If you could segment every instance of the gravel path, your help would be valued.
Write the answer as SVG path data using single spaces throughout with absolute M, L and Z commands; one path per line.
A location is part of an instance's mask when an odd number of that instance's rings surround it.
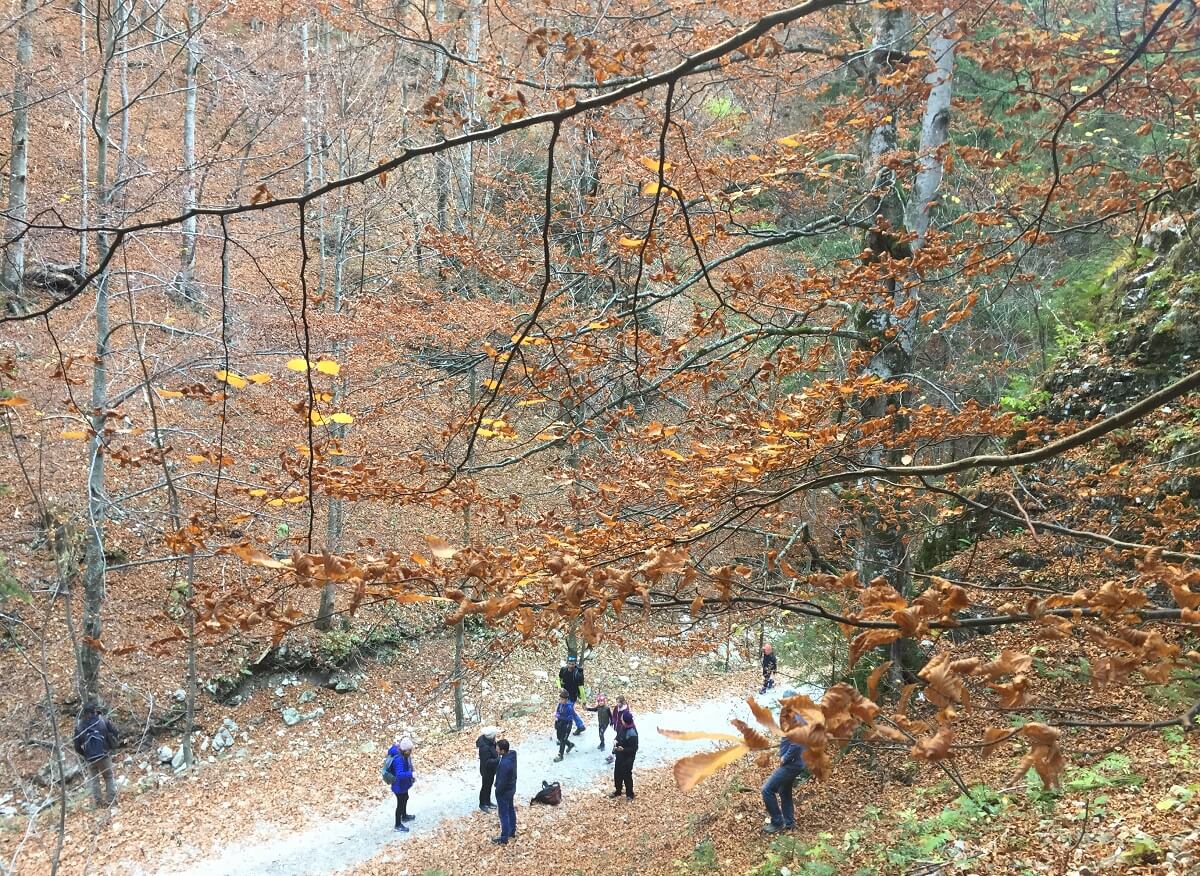
M 466 816 L 477 810 L 479 783 L 478 763 L 471 761 L 449 770 L 423 771 L 418 751 L 416 783 L 411 793 L 409 810 L 418 816 L 410 825 L 412 834 L 393 833 L 394 798 L 380 782 L 380 798 L 341 820 L 329 821 L 298 831 L 282 831 L 274 825 L 262 824 L 254 837 L 239 845 L 212 849 L 206 858 L 183 866 L 171 865 L 155 871 L 159 876 L 240 876 L 252 873 L 264 876 L 303 876 L 332 873 L 370 859 L 389 843 L 403 843 L 407 837 L 435 831 L 443 821 Z M 517 741 L 518 763 L 517 803 L 519 824 L 521 807 L 540 789 L 542 780 L 561 782 L 565 789 L 604 785 L 612 782 L 612 767 L 605 763 L 605 753 L 598 751 L 596 730 L 590 720 L 584 735 L 571 737 L 577 747 L 560 763 L 553 762 L 557 749 L 549 720 L 545 733 Z M 729 731 L 729 718 L 753 719 L 743 697 L 731 696 L 658 712 L 635 712 L 641 742 L 635 764 L 635 785 L 638 769 L 663 765 L 712 743 L 670 740 L 657 733 L 657 729 Z M 757 698 L 765 705 L 774 700 L 770 695 Z M 194 858 L 207 854 L 201 849 L 194 849 Z M 612 732 L 607 737 L 611 749 Z

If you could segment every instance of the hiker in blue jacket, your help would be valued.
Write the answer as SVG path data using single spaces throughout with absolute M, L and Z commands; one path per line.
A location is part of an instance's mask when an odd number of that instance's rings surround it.
M 763 828 L 763 833 L 770 834 L 795 828 L 793 788 L 797 780 L 807 776 L 808 772 L 803 762 L 804 745 L 782 738 L 780 744 L 780 764 L 762 787 L 762 796 L 771 822 Z
M 391 758 L 391 771 L 394 776 L 391 784 L 391 788 L 396 797 L 395 825 L 394 830 L 398 832 L 410 832 L 406 823 L 416 818 L 407 812 L 409 792 L 414 783 L 414 776 L 412 760 L 413 741 L 408 737 L 404 737 L 396 744 L 389 748 L 388 754 Z
M 569 739 L 573 718 L 577 717 L 573 704 L 570 699 L 567 690 L 562 690 L 560 694 L 559 702 L 555 712 L 555 728 L 559 749 L 555 762 L 563 761 L 564 752 L 572 750 L 576 746 Z
M 503 845 L 516 836 L 516 814 L 514 800 L 517 776 L 517 753 L 511 750 L 507 739 L 500 739 L 495 743 L 500 759 L 496 769 L 495 792 L 500 823 L 500 835 L 492 840 L 493 844 Z

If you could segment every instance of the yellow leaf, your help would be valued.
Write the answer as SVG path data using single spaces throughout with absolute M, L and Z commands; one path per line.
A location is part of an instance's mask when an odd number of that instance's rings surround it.
M 306 501 L 306 496 L 300 495 L 298 496 L 290 496 L 285 498 L 283 501 L 289 504 L 297 504 L 302 503 Z
M 645 184 L 642 189 L 642 195 L 648 197 L 655 196 L 661 192 L 670 195 L 678 195 L 678 190 L 671 186 L 667 185 L 660 186 L 656 181 L 652 181 Z
M 631 249 L 638 249 L 644 244 L 644 240 L 622 236 L 619 241 L 620 246 Z
M 476 434 L 481 437 L 493 437 L 497 434 L 490 429 L 482 428 L 477 429 Z
M 338 412 L 331 415 L 329 418 L 332 422 L 340 424 L 349 424 L 353 422 L 353 416 L 347 413 L 342 412 Z
M 260 372 L 248 376 L 247 380 L 254 384 L 259 385 L 265 384 L 270 382 L 272 378 L 270 374 Z
M 798 148 L 802 145 L 800 141 L 796 140 L 794 135 L 789 135 L 777 140 L 778 144 L 791 148 Z
M 310 412 L 310 420 L 312 424 L 318 426 L 326 424 L 326 418 L 318 411 L 314 410 Z
M 238 389 L 246 388 L 249 385 L 247 379 L 236 373 L 222 369 L 214 373 L 216 379 Z
M 15 396 L 0 400 L 0 406 L 11 407 L 16 407 L 25 405 L 29 403 L 27 399 L 18 396 Z
M 340 369 L 340 365 L 336 361 L 325 359 L 321 359 L 315 363 L 316 370 L 324 374 L 331 376 L 338 376 Z
M 302 373 L 307 371 L 309 368 L 309 363 L 305 359 L 297 357 L 289 360 L 285 367 L 291 370 Z
M 207 461 L 207 457 L 202 455 L 196 454 L 188 454 L 185 459 L 195 463 L 199 463 Z
M 68 430 L 60 433 L 60 438 L 72 440 L 83 440 L 87 438 L 86 432 L 79 430 Z
M 668 738 L 684 741 L 703 740 L 724 741 L 738 743 L 742 742 L 742 737 L 737 735 L 702 731 L 680 731 L 658 728 L 658 733 Z
M 542 432 L 535 436 L 535 440 L 544 441 L 550 441 L 557 440 L 560 436 L 554 434 L 549 432 Z
M 260 497 L 265 496 L 267 491 L 261 488 L 256 488 L 248 491 L 248 495 L 252 497 Z
M 546 403 L 547 399 L 529 399 L 516 402 L 518 407 L 528 407 Z
M 276 498 L 268 501 L 267 504 L 273 507 L 280 507 L 284 505 L 284 500 L 281 498 Z
M 166 399 L 183 398 L 184 394 L 183 392 L 156 387 L 157 394 L 162 398 Z
M 737 744 L 716 751 L 704 752 L 680 759 L 674 764 L 673 773 L 678 789 L 685 792 L 690 790 L 701 781 L 714 773 L 722 767 L 734 762 L 744 756 L 749 750 L 745 744 Z
M 657 157 L 643 156 L 639 158 L 639 163 L 644 167 L 654 173 L 659 173 L 660 167 L 660 162 Z M 670 171 L 672 165 L 669 161 L 661 165 L 664 174 Z
M 434 556 L 439 559 L 450 559 L 454 557 L 458 550 L 453 547 L 440 537 L 427 535 L 424 537 L 430 548 Z

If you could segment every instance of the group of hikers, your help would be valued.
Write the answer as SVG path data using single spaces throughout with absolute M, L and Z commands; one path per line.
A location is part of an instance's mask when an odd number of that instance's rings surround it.
M 632 712 L 625 697 L 618 696 L 615 705 L 610 707 L 605 696 L 599 693 L 594 705 L 583 707 L 587 711 L 596 713 L 599 743 L 598 750 L 606 751 L 606 733 L 609 726 L 613 726 L 615 739 L 612 752 L 605 761 L 614 764 L 614 791 L 610 796 L 614 798 L 624 795 L 629 799 L 634 799 L 632 771 L 638 748 L 638 732 Z M 555 762 L 559 762 L 576 746 L 570 739 L 573 724 L 575 737 L 585 731 L 585 724 L 577 709 L 584 685 L 584 672 L 576 657 L 572 654 L 559 672 L 560 690 L 559 701 L 554 714 L 555 733 L 559 748 Z

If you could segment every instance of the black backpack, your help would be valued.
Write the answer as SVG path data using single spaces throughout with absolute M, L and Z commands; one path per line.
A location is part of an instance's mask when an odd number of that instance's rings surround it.
M 80 747 L 86 760 L 90 763 L 100 760 L 110 753 L 104 719 L 99 716 L 95 716 L 79 731 Z
M 559 782 L 549 783 L 543 780 L 542 788 L 531 800 L 531 804 L 538 803 L 556 806 L 560 804 L 562 800 L 561 786 Z

